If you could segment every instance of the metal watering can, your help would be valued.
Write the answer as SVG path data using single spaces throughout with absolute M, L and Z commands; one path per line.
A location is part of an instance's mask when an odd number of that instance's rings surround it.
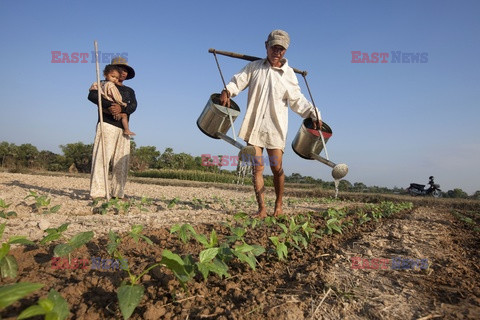
M 332 135 L 332 129 L 324 122 L 322 122 L 321 130 L 317 130 L 313 129 L 313 123 L 312 119 L 308 118 L 303 121 L 303 122 L 294 139 L 292 142 L 292 148 L 296 154 L 305 159 L 319 161 L 333 168 L 332 173 L 332 177 L 336 180 L 341 179 L 347 175 L 348 171 L 348 166 L 345 164 L 336 164 L 328 159 L 323 158 L 319 154 L 324 148 L 326 152 L 326 143 Z
M 230 108 L 225 107 L 220 104 L 220 94 L 214 92 L 210 97 L 205 107 L 197 120 L 197 126 L 203 133 L 212 138 L 217 139 L 221 139 L 231 144 L 240 149 L 245 147 L 240 143 L 226 135 L 231 126 L 240 113 L 240 107 L 232 100 L 230 100 Z

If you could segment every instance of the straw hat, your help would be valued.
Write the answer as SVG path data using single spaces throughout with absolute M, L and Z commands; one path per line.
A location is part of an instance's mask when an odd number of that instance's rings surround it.
M 128 74 L 126 78 L 126 80 L 134 78 L 135 74 L 135 73 L 134 69 L 130 66 L 128 64 L 126 59 L 120 56 L 119 56 L 112 58 L 111 63 L 112 65 L 116 65 L 124 67 L 126 69 L 127 69 Z

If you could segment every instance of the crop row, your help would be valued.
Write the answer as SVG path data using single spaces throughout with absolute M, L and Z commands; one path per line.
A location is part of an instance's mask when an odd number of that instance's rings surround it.
M 191 242 L 198 243 L 202 249 L 198 252 L 182 253 L 165 249 L 155 263 L 146 266 L 137 272 L 133 272 L 125 257 L 124 238 L 112 231 L 109 232 L 106 250 L 113 259 L 126 262 L 123 270 L 125 277 L 116 290 L 119 308 L 124 319 L 129 319 L 144 296 L 145 289 L 141 278 L 155 268 L 165 268 L 173 274 L 183 289 L 187 292 L 189 284 L 196 279 L 203 278 L 205 282 L 211 276 L 222 277 L 230 277 L 232 263 L 245 265 L 253 270 L 257 270 L 259 257 L 284 261 L 288 259 L 292 250 L 303 251 L 312 241 L 334 233 L 342 233 L 344 229 L 357 224 L 368 223 L 404 210 L 411 210 L 412 203 L 383 202 L 379 204 L 369 204 L 349 210 L 331 209 L 318 213 L 301 214 L 289 217 L 283 216 L 278 218 L 270 217 L 263 220 L 254 219 L 244 213 L 238 213 L 229 221 L 221 224 L 221 231 L 213 229 L 204 234 L 188 224 L 179 224 L 171 227 L 170 232 L 178 237 L 182 247 Z M 68 227 L 68 223 L 55 228 L 47 229 L 45 237 L 35 243 L 22 236 L 12 236 L 0 246 L 0 272 L 2 278 L 17 278 L 18 264 L 10 250 L 12 245 L 45 246 L 54 245 L 53 252 L 55 257 L 68 257 L 69 261 L 74 252 L 92 240 L 94 235 L 93 231 L 81 232 L 68 239 L 64 234 Z M 19 319 L 42 315 L 47 319 L 66 319 L 69 314 L 68 304 L 58 292 L 51 288 L 46 298 L 39 299 L 37 303 L 20 312 Z M 44 286 L 39 283 L 18 282 L 0 287 L 0 310 Z M 136 242 L 144 242 L 151 247 L 157 245 L 143 233 L 143 225 L 134 225 L 126 236 L 131 238 Z M 265 228 L 269 235 L 267 245 L 249 242 L 247 235 L 257 228 Z M 6 224 L 0 224 L 0 239 L 2 239 Z M 106 204 L 105 211 L 110 208 Z

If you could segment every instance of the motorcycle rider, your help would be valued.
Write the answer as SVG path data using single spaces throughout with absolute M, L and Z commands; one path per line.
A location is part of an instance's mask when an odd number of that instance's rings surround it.
M 430 176 L 429 179 L 429 180 L 428 184 L 430 185 L 430 189 L 434 187 L 434 176 Z

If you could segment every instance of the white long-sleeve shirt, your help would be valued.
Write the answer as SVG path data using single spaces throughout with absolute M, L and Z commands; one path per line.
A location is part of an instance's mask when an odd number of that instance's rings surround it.
M 252 62 L 245 66 L 240 72 L 233 76 L 230 82 L 226 87 L 233 98 L 248 87 L 248 98 L 246 114 L 238 136 L 253 145 L 270 149 L 285 149 L 288 124 L 288 106 L 303 118 L 316 118 L 314 106 L 307 100 L 301 92 L 296 75 L 286 59 L 282 67 L 272 67 L 266 58 Z

